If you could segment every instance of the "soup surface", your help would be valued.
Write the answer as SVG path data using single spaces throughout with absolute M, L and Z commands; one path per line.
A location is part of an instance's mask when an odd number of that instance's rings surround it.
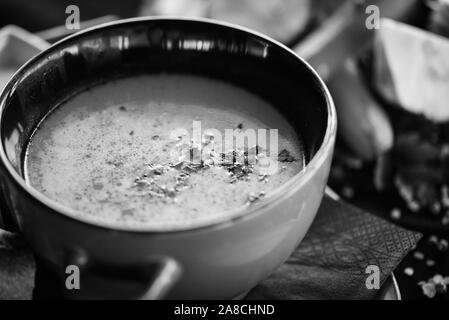
M 271 105 L 252 93 L 216 80 L 184 75 L 146 75 L 120 79 L 96 86 L 77 94 L 53 110 L 40 124 L 30 139 L 24 165 L 27 183 L 48 197 L 75 210 L 76 214 L 133 226 L 176 227 L 190 225 L 200 220 L 216 219 L 230 214 L 234 209 L 261 201 L 274 189 L 280 186 L 305 167 L 304 148 L 301 139 L 289 123 Z M 238 135 L 243 136 L 243 144 L 236 143 Z M 250 139 L 255 131 L 257 140 Z

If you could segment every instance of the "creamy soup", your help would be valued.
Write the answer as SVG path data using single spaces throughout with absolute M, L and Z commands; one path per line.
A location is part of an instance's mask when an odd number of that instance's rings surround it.
M 176 227 L 194 224 L 200 220 L 222 218 L 240 207 L 253 205 L 267 197 L 271 191 L 285 183 L 304 168 L 306 160 L 302 140 L 286 119 L 268 103 L 252 93 L 216 80 L 184 75 L 144 75 L 116 80 L 95 86 L 76 95 L 53 110 L 39 125 L 30 140 L 24 166 L 27 183 L 48 197 L 75 210 L 76 214 L 133 226 Z M 255 142 L 246 137 L 244 145 L 225 145 L 225 129 L 238 135 L 266 128 L 267 143 Z M 271 135 L 268 129 L 278 129 L 276 135 Z M 194 130 L 202 135 L 195 135 Z

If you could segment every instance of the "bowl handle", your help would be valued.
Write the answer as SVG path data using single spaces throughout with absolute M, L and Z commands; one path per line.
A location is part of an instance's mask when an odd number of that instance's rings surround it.
M 145 293 L 139 297 L 139 300 L 156 300 L 164 298 L 169 292 L 172 288 L 177 282 L 180 277 L 181 269 L 179 263 L 175 260 L 171 258 L 165 257 L 159 259 L 158 264 L 159 267 L 154 279 L 149 285 Z
M 147 259 L 138 265 L 130 266 L 113 266 L 101 263 L 90 261 L 85 254 L 72 252 L 71 256 L 66 261 L 67 265 L 74 265 L 79 267 L 80 280 L 79 281 L 79 290 L 66 290 L 67 297 L 75 299 L 103 299 L 107 298 L 118 299 L 156 300 L 165 298 L 172 288 L 178 281 L 182 272 L 180 264 L 172 258 L 165 256 L 155 256 Z M 143 284 L 144 289 L 140 295 L 130 294 L 127 298 L 122 290 L 127 283 L 131 282 L 136 283 L 136 281 Z M 66 282 L 64 287 L 68 288 Z

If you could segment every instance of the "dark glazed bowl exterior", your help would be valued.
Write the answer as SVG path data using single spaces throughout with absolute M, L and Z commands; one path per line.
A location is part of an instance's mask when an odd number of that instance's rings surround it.
M 3 220 L 9 227 L 22 233 L 38 256 L 44 260 L 60 275 L 63 284 L 67 264 L 106 266 L 115 270 L 125 270 L 163 257 L 175 262 L 181 271 L 181 276 L 168 295 L 169 298 L 200 298 L 223 299 L 241 296 L 256 285 L 283 263 L 303 238 L 314 218 L 321 201 L 329 172 L 336 132 L 336 117 L 332 100 L 325 86 L 313 69 L 290 50 L 273 40 L 251 31 L 215 21 L 166 18 L 141 18 L 114 22 L 89 29 L 62 40 L 32 59 L 15 74 L 0 96 L 0 139 L 0 176 Z M 85 215 L 80 217 L 70 209 L 45 197 L 24 182 L 22 165 L 27 141 L 39 122 L 52 108 L 79 91 L 98 83 L 135 74 L 164 72 L 192 74 L 220 79 L 244 88 L 271 102 L 292 124 L 304 138 L 310 160 L 304 170 L 257 205 L 237 210 L 222 220 L 177 230 L 134 229 L 93 220 Z M 91 267 L 89 275 L 97 285 L 93 287 L 101 297 L 112 297 L 129 287 L 130 298 L 138 295 L 139 281 L 119 279 L 126 284 L 120 287 L 110 279 L 105 280 Z

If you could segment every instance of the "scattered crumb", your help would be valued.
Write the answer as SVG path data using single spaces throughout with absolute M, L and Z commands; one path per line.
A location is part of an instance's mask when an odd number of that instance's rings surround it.
M 438 242 L 438 237 L 434 235 L 433 235 L 429 237 L 428 242 L 430 244 L 437 244 Z
M 449 277 L 443 277 L 443 276 L 439 274 L 435 274 L 434 276 L 426 281 L 421 281 L 417 284 L 422 287 L 423 295 L 424 295 L 429 298 L 433 298 L 438 294 L 445 294 L 447 291 L 447 287 L 449 284 Z
M 424 253 L 423 253 L 419 251 L 415 251 L 413 254 L 413 258 L 417 260 L 424 260 L 425 256 Z
M 442 239 L 438 242 L 437 247 L 437 249 L 442 252 L 444 252 L 448 250 L 449 245 L 447 240 L 443 239 Z
M 400 209 L 396 208 L 395 208 L 391 210 L 390 214 L 391 218 L 395 220 L 399 220 L 401 218 L 401 214 L 402 214 Z
M 435 266 L 436 262 L 434 260 L 430 259 L 427 259 L 425 263 L 427 267 L 431 267 Z
M 406 274 L 408 276 L 413 276 L 414 272 L 414 269 L 410 267 L 408 267 L 404 269 L 404 274 Z

